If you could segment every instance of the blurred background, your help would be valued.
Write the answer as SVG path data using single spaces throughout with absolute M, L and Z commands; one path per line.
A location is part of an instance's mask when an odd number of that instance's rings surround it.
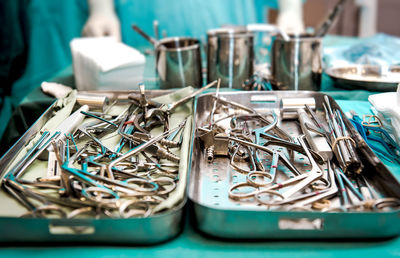
M 400 0 L 353 0 L 345 2 L 345 7 L 336 25 L 330 30 L 330 34 L 333 34 L 347 36 L 370 36 L 376 33 L 384 33 L 396 36 L 400 36 L 400 27 L 397 22 L 395 22 L 400 14 Z M 308 0 L 303 4 L 304 22 L 306 27 L 316 27 L 324 17 L 328 11 L 332 9 L 336 2 L 331 0 Z M 277 14 L 277 10 L 269 9 L 269 23 L 276 23 Z

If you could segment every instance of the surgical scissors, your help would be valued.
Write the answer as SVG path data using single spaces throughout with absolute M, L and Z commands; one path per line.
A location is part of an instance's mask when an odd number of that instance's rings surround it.
M 272 193 L 271 190 L 279 189 L 294 184 L 291 188 L 287 190 L 283 193 L 279 195 L 283 199 L 287 199 L 292 196 L 296 193 L 299 192 L 308 186 L 311 186 L 312 183 L 320 179 L 323 175 L 323 174 L 317 163 L 316 163 L 308 149 L 304 141 L 304 135 L 300 136 L 298 140 L 303 147 L 311 164 L 311 168 L 310 172 L 301 174 L 299 171 L 299 175 L 282 182 L 278 183 L 267 188 L 262 190 L 256 190 L 252 192 L 243 194 L 237 194 L 233 191 L 241 187 L 250 186 L 255 187 L 248 183 L 240 183 L 232 186 L 229 190 L 229 196 L 234 199 L 239 199 L 252 197 L 259 196 L 264 193 Z M 245 142 L 244 140 L 240 142 Z M 290 163 L 289 161 L 290 166 L 292 166 Z

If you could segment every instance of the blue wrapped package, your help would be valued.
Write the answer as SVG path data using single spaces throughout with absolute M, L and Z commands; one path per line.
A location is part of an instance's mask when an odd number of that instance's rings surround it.
M 324 52 L 324 61 L 325 67 L 349 65 L 352 64 L 365 64 L 385 66 L 397 65 L 400 64 L 400 52 L 397 50 L 400 49 L 400 38 L 385 34 L 378 34 L 364 39 L 353 40 L 350 46 L 345 46 L 343 45 L 339 46 L 325 47 Z

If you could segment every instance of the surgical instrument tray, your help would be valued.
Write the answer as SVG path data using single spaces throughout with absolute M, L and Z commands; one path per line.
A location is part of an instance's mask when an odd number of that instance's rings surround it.
M 191 103 L 187 103 L 176 111 L 167 114 L 174 117 L 169 129 L 163 128 L 167 132 L 173 132 L 177 122 L 183 129 L 173 136 L 179 139 L 180 151 L 171 154 L 169 148 L 174 148 L 176 144 L 172 139 L 163 139 L 167 147 L 154 144 L 161 136 L 155 136 L 148 140 L 149 134 L 138 132 L 136 136 L 127 132 L 126 128 L 141 123 L 129 120 L 131 115 L 125 115 L 126 119 L 121 119 L 114 123 L 110 117 L 122 117 L 122 112 L 100 118 L 98 112 L 80 111 L 80 115 L 88 116 L 87 129 L 81 127 L 78 133 L 92 141 L 91 147 L 87 148 L 88 144 L 78 146 L 72 136 L 66 133 L 62 136 L 68 139 L 66 147 L 59 150 L 65 150 L 61 157 L 80 157 L 80 161 L 71 166 L 63 164 L 61 168 L 70 172 L 86 172 L 86 177 L 82 176 L 83 180 L 72 182 L 73 175 L 65 180 L 72 183 L 61 188 L 50 181 L 57 177 L 56 173 L 46 176 L 46 166 L 39 170 L 13 173 L 16 179 L 12 182 L 13 174 L 9 172 L 21 167 L 24 161 L 18 161 L 22 150 L 28 150 L 26 157 L 34 151 L 34 147 L 29 150 L 30 142 L 42 135 L 40 139 L 44 138 L 48 132 L 44 132 L 43 127 L 61 109 L 56 104 L 63 100 L 59 100 L 53 104 L 0 160 L 0 169 L 3 182 L 0 194 L 0 226 L 3 230 L 0 242 L 37 242 L 42 243 L 59 242 L 121 244 L 136 244 L 145 245 L 158 243 L 173 238 L 182 230 L 183 208 L 186 202 L 186 176 L 188 168 L 192 121 L 191 116 Z M 144 91 L 100 91 L 84 93 L 108 97 L 111 102 L 125 110 L 125 106 L 131 107 L 134 100 L 146 100 L 146 113 L 150 115 L 151 109 L 148 103 L 154 104 L 153 99 L 157 97 L 165 97 L 168 104 L 180 98 L 175 92 L 158 90 L 144 92 Z M 160 153 L 158 161 L 165 156 L 173 161 L 150 165 L 148 173 L 152 173 L 148 182 L 133 172 L 133 166 L 128 163 L 144 159 L 139 155 L 132 158 L 129 154 L 146 147 L 148 160 Z M 172 195 L 164 194 L 172 182 L 174 187 L 173 194 L 179 189 L 180 196 L 155 212 L 138 213 L 136 209 L 129 210 L 135 198 L 140 201 L 143 195 L 150 193 L 142 204 L 149 200 L 159 200 L 160 204 Z M 118 128 L 124 128 L 119 134 L 126 137 L 125 146 L 129 151 L 122 151 L 103 145 L 107 137 L 102 138 L 103 143 L 87 131 L 96 131 L 113 132 L 109 128 Z M 76 209 L 71 212 L 57 201 L 73 183 L 74 192 L 69 201 L 70 207 L 78 207 L 85 203 L 90 203 L 94 206 Z M 51 189 L 42 190 L 43 186 L 61 190 L 59 196 L 47 194 Z M 175 162 L 174 179 L 166 178 L 171 171 L 168 166 Z M 153 172 L 164 165 L 168 167 L 160 177 Z M 101 153 L 90 160 L 91 153 L 101 146 Z M 34 204 L 32 209 L 27 211 L 21 203 Z M 101 159 L 111 161 L 108 167 L 99 163 Z M 192 92 L 187 88 L 180 90 L 184 96 Z M 57 150 L 58 141 L 47 147 Z M 104 201 L 104 207 L 97 207 L 92 204 Z M 67 216 L 51 213 L 55 211 L 65 214 L 64 210 L 68 210 Z M 44 206 L 39 206 L 41 197 L 45 196 Z M 109 195 L 118 192 L 120 196 L 114 199 Z M 27 178 L 16 178 L 21 173 L 26 173 Z M 92 125 L 100 123 L 107 125 L 100 128 Z M 96 215 L 91 215 L 95 209 L 103 210 L 101 214 L 96 210 Z M 28 186 L 32 181 L 36 184 L 35 188 Z M 7 193 L 15 193 L 16 200 Z M 117 207 L 107 211 L 109 205 Z M 55 153 L 59 162 L 61 154 Z M 158 192 L 150 192 L 158 186 Z M 39 140 L 35 145 L 43 146 Z M 93 164 L 95 164 L 97 172 L 93 171 Z M 62 187 L 64 182 L 61 173 L 61 183 Z M 129 185 L 128 180 L 136 181 Z M 116 175 L 115 179 L 111 178 L 112 174 Z M 7 188 L 14 185 L 18 188 Z M 102 182 L 96 179 L 108 180 Z M 147 121 L 154 121 L 146 117 Z M 140 189 L 140 193 L 133 189 Z
M 322 93 L 302 91 L 281 91 L 277 92 L 220 92 L 217 98 L 214 93 L 204 94 L 198 97 L 195 104 L 195 125 L 190 179 L 188 193 L 195 224 L 199 230 L 213 236 L 230 239 L 320 239 L 343 238 L 379 238 L 392 237 L 400 234 L 399 211 L 400 185 L 396 179 L 365 143 L 333 99 Z M 344 172 L 332 162 L 322 162 L 323 158 L 308 147 L 297 120 L 285 120 L 281 105 L 283 99 L 297 99 L 300 98 L 311 98 L 315 100 L 314 120 L 325 121 L 324 103 L 329 103 L 339 121 L 338 130 L 345 131 L 344 136 L 334 140 L 332 149 L 338 150 L 337 142 L 357 146 L 356 152 L 362 163 L 362 169 Z M 361 193 L 367 184 L 369 191 L 380 197 L 381 201 L 359 202 L 363 197 Z M 213 102 L 218 99 L 221 112 L 211 111 Z M 364 179 L 361 185 L 352 180 L 350 175 Z M 288 185 L 292 187 L 285 191 L 280 191 Z M 324 131 L 328 138 L 332 132 Z M 262 134 L 263 142 L 257 137 Z M 269 133 L 275 128 L 275 134 Z M 248 162 L 246 167 L 240 164 Z M 326 198 L 318 198 L 321 194 Z M 210 136 L 214 131 L 214 138 Z

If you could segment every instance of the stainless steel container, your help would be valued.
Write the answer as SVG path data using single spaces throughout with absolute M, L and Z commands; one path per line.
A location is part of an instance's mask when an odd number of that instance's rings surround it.
M 292 37 L 286 41 L 281 38 L 278 38 L 274 41 L 272 55 L 272 74 L 273 78 L 272 83 L 275 88 L 279 90 L 308 90 L 319 91 L 321 87 L 322 65 L 322 38 L 318 38 L 305 35 L 306 36 Z
M 167 38 L 157 42 L 156 49 L 156 71 L 159 77 L 160 89 L 182 88 L 187 86 L 200 87 L 202 86 L 202 77 L 200 45 L 200 41 L 194 38 L 187 38 L 176 37 L 172 38 Z
M 26 210 L 13 202 L 17 202 L 4 193 L 4 189 L 0 188 L 0 228 L 9 232 L 0 236 L 0 243 L 15 243 L 19 242 L 42 243 L 61 242 L 66 243 L 70 242 L 91 243 L 148 245 L 163 242 L 175 237 L 182 231 L 183 225 L 184 207 L 186 203 L 186 196 L 181 200 L 175 206 L 157 214 L 148 217 L 132 218 L 96 218 L 92 217 L 67 219 L 68 218 L 20 218 L 18 214 Z M 57 107 L 56 102 L 53 103 L 31 127 L 0 160 L 0 179 L 3 178 L 18 155 L 35 135 L 39 132 L 48 120 L 52 118 Z M 82 94 L 105 96 L 112 102 L 117 101 L 115 105 L 129 103 L 128 95 L 132 93 L 139 94 L 139 91 L 83 91 Z M 168 91 L 155 90 L 153 91 L 146 91 L 146 95 L 150 98 L 158 97 L 172 92 Z M 189 162 L 189 151 L 184 151 L 181 155 L 181 163 Z M 184 137 L 182 141 L 188 143 L 191 141 L 190 137 Z
M 253 34 L 245 30 L 241 30 L 229 28 L 223 28 L 221 29 L 215 29 L 208 31 L 207 60 L 208 60 L 207 69 L 207 81 L 210 82 L 220 78 L 221 80 L 221 87 L 241 89 L 243 82 L 253 74 L 253 62 L 254 58 L 253 41 Z
M 372 91 L 396 91 L 399 83 L 400 83 L 400 66 L 398 65 L 391 66 L 387 67 L 377 65 L 361 64 L 352 65 L 336 66 L 325 69 L 325 73 L 335 82 L 337 86 L 347 89 L 358 89 Z
M 233 168 L 228 157 L 216 156 L 211 163 L 206 160 L 206 151 L 198 137 L 193 137 L 190 176 L 188 191 L 188 195 L 194 223 L 199 230 L 209 235 L 226 239 L 296 239 L 371 238 L 386 238 L 400 235 L 400 209 L 361 211 L 332 211 L 328 212 L 320 211 L 277 209 L 277 206 L 263 206 L 258 203 L 255 198 L 249 198 L 244 201 L 236 200 L 229 198 L 228 192 L 231 186 L 239 182 L 246 182 L 247 175 L 240 172 Z M 364 164 L 368 169 L 364 170 L 363 175 L 371 182 L 371 187 L 381 196 L 388 196 L 400 198 L 400 185 L 398 181 L 371 150 L 361 137 L 335 101 L 329 96 L 331 105 L 343 115 L 345 126 L 357 137 L 353 138 L 357 145 Z M 267 113 L 271 110 L 279 110 L 282 99 L 307 98 L 314 98 L 318 116 L 325 116 L 323 105 L 326 95 L 319 92 L 301 91 L 297 92 L 291 91 L 237 91 L 235 92 L 220 92 L 219 96 L 229 102 L 236 102 L 259 111 Z M 214 93 L 207 93 L 198 97 L 195 102 L 195 128 L 206 124 L 211 111 Z M 296 120 L 286 120 L 279 124 L 281 128 L 289 132 L 294 137 L 303 134 Z M 294 154 L 292 162 L 299 165 L 298 169 L 304 174 L 310 171 L 308 165 L 301 154 Z M 286 180 L 288 175 L 284 172 L 279 174 Z M 268 155 L 261 159 L 270 163 Z M 275 146 L 277 150 L 281 151 L 280 146 Z M 286 168 L 277 168 L 283 172 Z

